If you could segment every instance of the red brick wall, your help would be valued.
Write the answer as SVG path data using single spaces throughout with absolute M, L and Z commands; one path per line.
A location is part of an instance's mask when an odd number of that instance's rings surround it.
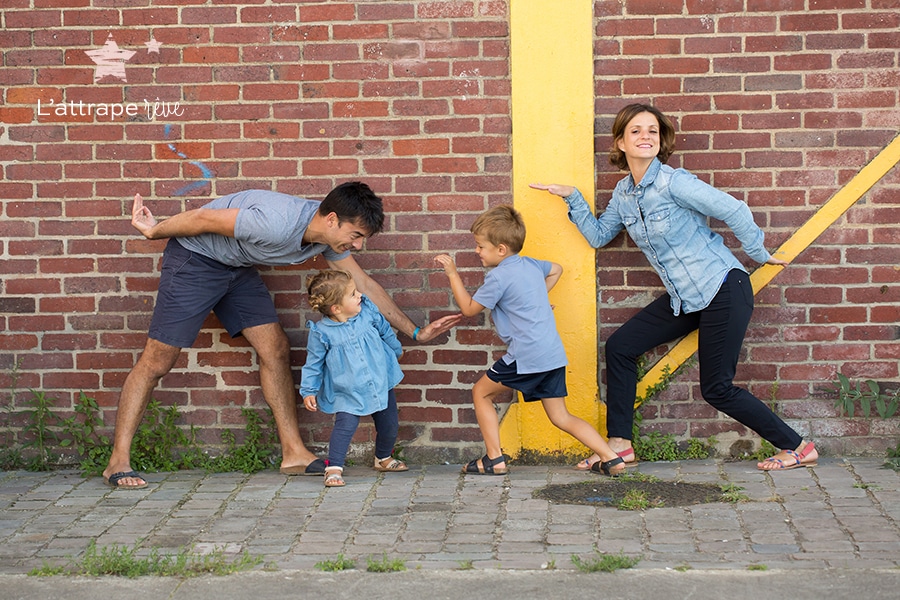
M 388 214 L 387 230 L 369 241 L 359 260 L 419 323 L 453 311 L 445 279 L 430 260 L 437 252 L 457 252 L 472 288 L 482 279 L 470 249 L 469 223 L 489 205 L 511 200 L 509 36 L 507 3 L 501 0 L 431 2 L 195 0 L 8 0 L 0 12 L 0 89 L 0 384 L 14 436 L 30 388 L 46 391 L 66 409 L 82 391 L 97 398 L 110 425 L 121 383 L 142 347 L 154 300 L 161 243 L 142 240 L 128 223 L 131 196 L 139 191 L 156 215 L 168 216 L 239 189 L 265 188 L 319 199 L 340 180 L 363 179 L 384 197 Z M 750 203 L 773 246 L 783 240 L 890 140 L 897 131 L 898 6 L 890 1 L 805 3 L 745 2 L 600 0 L 595 3 L 599 205 L 619 177 L 604 161 L 611 115 L 626 101 L 652 99 L 678 121 L 679 149 L 674 161 Z M 898 436 L 895 421 L 841 419 L 817 390 L 839 370 L 849 376 L 897 382 L 898 180 L 893 172 L 761 294 L 738 377 L 765 399 L 776 380 L 779 411 L 834 451 L 883 447 Z M 483 319 L 467 321 L 439 345 L 406 343 L 405 380 L 399 389 L 402 443 L 454 451 L 480 440 L 469 403 L 469 388 L 499 347 Z M 213 319 L 154 395 L 165 403 L 175 402 L 206 443 L 218 443 L 222 428 L 242 429 L 241 406 L 262 407 L 254 356 L 242 340 L 230 340 Z M 659 283 L 635 248 L 621 238 L 599 254 L 600 318 L 602 338 L 660 290 Z M 711 414 L 694 389 L 695 374 L 683 378 L 646 412 L 648 426 L 686 436 L 727 435 L 734 423 Z M 295 377 L 304 358 L 306 308 L 301 281 L 315 264 L 264 270 L 294 348 Z M 95 64 L 85 52 L 102 47 L 110 32 L 121 49 L 136 52 L 124 65 L 125 81 L 112 76 L 94 82 Z M 137 108 L 128 118 L 52 112 L 63 102 Z M 325 444 L 329 419 L 300 413 L 305 440 Z M 145 108 L 158 102 L 181 112 L 148 119 Z M 151 36 L 162 45 L 151 53 Z

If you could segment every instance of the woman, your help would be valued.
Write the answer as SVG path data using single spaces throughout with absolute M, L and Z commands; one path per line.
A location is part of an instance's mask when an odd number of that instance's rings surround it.
M 782 470 L 816 465 L 817 450 L 747 390 L 733 385 L 738 356 L 753 308 L 753 294 L 748 274 L 717 233 L 710 230 L 707 217 L 719 219 L 730 227 L 748 255 L 759 263 L 786 265 L 785 261 L 772 257 L 763 245 L 764 236 L 745 204 L 699 180 L 689 172 L 665 165 L 674 148 L 674 127 L 656 107 L 634 103 L 620 110 L 613 124 L 613 142 L 609 159 L 612 164 L 631 173 L 617 184 L 607 210 L 595 218 L 583 196 L 573 186 L 534 184 L 530 186 L 564 198 L 569 208 L 568 215 L 592 247 L 599 248 L 610 242 L 624 227 L 661 277 L 667 292 L 621 326 L 606 342 L 608 429 L 610 446 L 629 463 L 635 460 L 631 439 L 637 380 L 637 359 L 649 350 L 699 329 L 698 349 L 701 392 L 707 402 L 760 435 L 782 451 L 758 464 L 759 470 Z M 584 469 L 600 459 L 595 454 L 576 468 Z

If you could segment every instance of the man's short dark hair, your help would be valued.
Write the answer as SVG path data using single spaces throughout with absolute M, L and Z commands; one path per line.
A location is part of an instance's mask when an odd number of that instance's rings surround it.
M 336 214 L 340 223 L 349 221 L 365 229 L 369 236 L 383 231 L 384 217 L 382 200 L 371 189 L 367 184 L 357 181 L 341 183 L 331 191 L 322 202 L 318 211 L 321 216 L 326 216 L 332 212 Z

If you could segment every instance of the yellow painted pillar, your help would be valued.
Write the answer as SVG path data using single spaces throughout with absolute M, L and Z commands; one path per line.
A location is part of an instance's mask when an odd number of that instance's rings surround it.
M 564 276 L 550 293 L 559 332 L 565 345 L 569 361 L 567 376 L 569 410 L 599 428 L 605 425 L 605 414 L 601 415 L 597 382 L 597 322 L 595 253 L 566 217 L 566 206 L 558 197 L 528 187 L 530 182 L 575 184 L 589 200 L 594 196 L 593 0 L 510 0 L 513 190 L 514 205 L 523 215 L 528 233 L 522 254 L 562 264 Z M 583 450 L 581 444 L 549 423 L 539 403 L 517 403 L 511 405 L 501 424 L 501 441 L 505 452 L 515 455 L 524 449 L 547 452 Z

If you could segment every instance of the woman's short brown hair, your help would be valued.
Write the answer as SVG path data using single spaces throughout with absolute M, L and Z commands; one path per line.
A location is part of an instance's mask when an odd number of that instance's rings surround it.
M 622 170 L 627 170 L 628 166 L 625 154 L 618 147 L 618 143 L 624 136 L 627 125 L 633 118 L 642 113 L 646 112 L 655 116 L 659 125 L 660 147 L 657 157 L 664 165 L 674 151 L 675 143 L 675 132 L 671 121 L 658 109 L 650 105 L 635 103 L 626 106 L 619 111 L 614 121 L 612 129 L 613 140 L 609 155 L 609 163 Z

